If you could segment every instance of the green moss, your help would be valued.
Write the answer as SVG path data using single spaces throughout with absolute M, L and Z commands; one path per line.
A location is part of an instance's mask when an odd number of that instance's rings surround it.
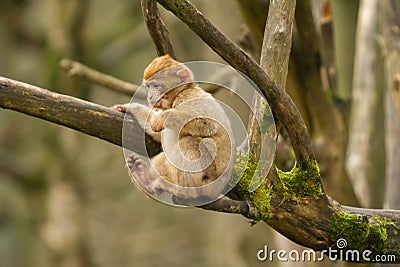
M 347 243 L 347 248 L 360 250 L 371 249 L 371 248 L 377 251 L 384 252 L 387 245 L 387 237 L 386 226 L 395 224 L 392 221 L 375 216 L 365 216 L 354 214 L 348 214 L 341 211 L 334 214 L 330 223 L 331 231 L 331 240 L 333 243 L 342 238 L 346 239 Z
M 340 211 L 334 214 L 330 223 L 331 231 L 331 240 L 335 242 L 339 239 L 342 238 L 346 239 L 349 248 L 354 248 L 366 241 L 370 233 L 370 229 L 369 224 L 367 217 L 365 217 L 353 214 L 348 214 Z
M 252 192 L 249 192 L 249 188 L 251 183 L 253 179 L 261 180 L 257 171 L 257 162 L 252 156 L 239 154 L 237 157 L 236 162 L 234 168 L 235 173 L 240 179 L 236 185 L 233 190 L 235 194 L 238 194 L 240 198 L 248 198 L 259 211 L 259 215 L 252 219 L 256 221 L 267 219 L 272 217 L 271 206 L 270 202 L 274 194 L 274 193 L 271 187 L 265 185 L 266 181 L 264 180 L 257 189 Z
M 278 169 L 278 174 L 281 182 L 274 185 L 274 189 L 273 189 L 271 185 L 266 185 L 266 180 L 261 179 L 258 171 L 263 168 L 259 168 L 257 160 L 251 155 L 247 154 L 243 155 L 238 153 L 234 169 L 235 175 L 240 178 L 240 179 L 232 191 L 242 199 L 248 199 L 252 202 L 254 206 L 258 208 L 260 215 L 253 220 L 261 220 L 271 218 L 273 215 L 271 211 L 271 207 L 270 200 L 277 194 L 282 195 L 282 201 L 289 200 L 293 200 L 298 201 L 303 196 L 311 196 L 317 198 L 323 194 L 322 187 L 319 181 L 320 174 L 316 161 L 302 162 L 297 162 L 294 168 L 289 172 L 283 172 Z M 253 185 L 251 181 L 262 181 L 259 187 L 253 192 L 249 192 L 250 185 Z
M 281 183 L 276 185 L 283 197 L 281 201 L 290 200 L 298 201 L 300 197 L 307 196 L 311 196 L 317 199 L 319 197 L 323 194 L 322 187 L 320 183 L 320 175 L 318 166 L 316 160 L 311 160 L 313 161 L 301 162 L 297 161 L 294 167 L 290 172 L 284 172 L 278 169 L 277 170 Z
M 376 231 L 375 229 L 375 234 L 377 239 L 382 241 L 383 244 L 385 244 L 387 240 L 386 223 L 387 225 L 386 220 L 382 220 L 378 217 L 374 217 L 374 220 L 377 224 Z

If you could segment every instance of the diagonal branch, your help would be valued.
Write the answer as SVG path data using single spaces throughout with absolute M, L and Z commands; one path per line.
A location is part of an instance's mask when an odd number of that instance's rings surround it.
M 286 127 L 289 135 L 296 155 L 296 160 L 305 161 L 316 159 L 312 148 L 312 143 L 304 122 L 298 110 L 289 96 L 273 82 L 273 80 L 262 70 L 258 64 L 241 49 L 223 34 L 194 6 L 189 1 L 179 0 L 158 0 L 159 3 L 172 12 L 187 25 L 206 43 L 233 67 L 242 72 L 252 79 L 265 95 L 274 114 Z
M 171 57 L 176 58 L 172 43 L 170 39 L 168 30 L 162 20 L 159 11 L 157 7 L 157 2 L 154 0 L 142 0 L 141 3 L 143 15 L 146 23 L 147 29 L 157 52 L 158 56 L 169 54 Z

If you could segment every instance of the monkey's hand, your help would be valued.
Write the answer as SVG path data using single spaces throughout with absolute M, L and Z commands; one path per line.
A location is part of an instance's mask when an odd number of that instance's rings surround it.
M 154 112 L 151 115 L 151 121 L 150 119 L 151 129 L 155 132 L 161 132 L 165 126 L 165 123 L 168 117 L 172 111 L 172 109 L 169 109 L 169 110 Z
M 128 107 L 129 107 L 129 103 L 127 104 L 118 104 L 111 106 L 112 109 L 119 112 L 123 113 L 127 113 Z
M 117 111 L 122 113 L 126 113 L 134 117 L 139 122 L 142 127 L 144 127 L 144 123 L 142 126 L 142 122 L 146 122 L 147 115 L 148 116 L 151 112 L 151 111 L 149 107 L 138 103 L 129 103 L 127 104 L 117 104 L 111 107 L 113 109 Z

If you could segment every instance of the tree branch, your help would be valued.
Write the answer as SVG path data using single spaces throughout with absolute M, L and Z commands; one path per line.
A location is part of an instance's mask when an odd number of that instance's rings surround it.
M 159 11 L 157 7 L 157 2 L 154 0 L 142 0 L 141 3 L 143 15 L 146 23 L 147 29 L 157 52 L 158 56 L 169 54 L 172 58 L 176 58 L 176 56 L 170 39 L 168 30 L 162 20 Z
M 241 12 L 246 23 L 251 32 L 254 37 L 257 44 L 258 49 L 263 40 L 263 35 L 270 2 L 269 0 L 237 0 L 236 2 L 238 3 L 240 11 Z
M 67 72 L 68 75 L 72 77 L 77 77 L 86 79 L 92 82 L 105 87 L 129 96 L 132 96 L 137 90 L 139 86 L 135 84 L 129 83 L 118 79 L 112 76 L 99 72 L 84 65 L 78 62 L 68 59 L 62 59 L 60 62 L 60 66 L 63 70 Z
M 201 208 L 205 210 L 209 210 L 226 213 L 239 214 L 243 215 L 245 217 L 250 218 L 254 218 L 258 216 L 259 216 L 259 212 L 257 208 L 249 201 L 245 200 L 233 200 L 227 197 L 223 197 L 221 198 L 208 204 L 201 206 Z
M 262 47 L 260 65 L 261 67 L 277 85 L 281 89 L 285 89 L 288 70 L 289 60 L 292 44 L 292 33 L 294 18 L 296 3 L 297 1 L 289 0 L 287 1 L 271 1 L 269 8 L 268 19 L 265 28 L 263 43 Z
M 122 145 L 122 127 L 124 122 L 124 116 L 110 108 L 102 106 L 73 97 L 59 94 L 28 84 L 17 81 L 0 76 L 0 107 L 13 110 L 36 117 L 77 130 L 88 135 L 94 136 L 120 146 Z M 128 136 L 128 143 L 133 146 L 126 148 L 131 149 L 142 146 L 140 136 L 144 136 L 143 130 L 134 118 L 130 118 L 125 121 L 132 130 L 132 136 Z M 149 155 L 156 155 L 160 150 L 160 145 L 149 136 L 146 135 L 146 145 Z M 145 155 L 145 151 L 134 151 L 136 152 Z
M 317 35 L 318 31 L 313 19 L 313 15 L 311 7 L 316 1 L 307 1 L 297 1 L 295 16 L 297 31 L 296 45 L 294 47 L 292 57 L 295 73 L 299 86 L 297 90 L 304 100 L 309 116 L 310 127 L 309 131 L 314 141 L 314 150 L 316 155 L 323 179 L 324 187 L 328 194 L 343 202 L 354 204 L 358 202 L 344 168 L 345 154 L 344 150 L 345 146 L 345 124 L 339 111 L 332 100 L 332 88 L 324 88 L 322 80 L 323 73 L 322 68 L 329 65 L 325 64 L 323 53 L 326 48 L 319 39 Z

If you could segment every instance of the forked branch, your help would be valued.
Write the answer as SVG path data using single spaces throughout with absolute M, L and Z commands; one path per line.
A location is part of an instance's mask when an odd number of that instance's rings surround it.
M 289 96 L 275 84 L 273 80 L 264 72 L 258 64 L 241 49 L 216 28 L 199 10 L 188 1 L 180 0 L 157 0 L 161 5 L 172 12 L 181 20 L 186 24 L 207 44 L 226 61 L 233 67 L 242 72 L 252 79 L 265 95 L 274 114 L 285 126 L 290 137 L 297 160 L 302 161 L 314 160 L 315 158 L 310 137 L 303 120 L 298 110 Z

